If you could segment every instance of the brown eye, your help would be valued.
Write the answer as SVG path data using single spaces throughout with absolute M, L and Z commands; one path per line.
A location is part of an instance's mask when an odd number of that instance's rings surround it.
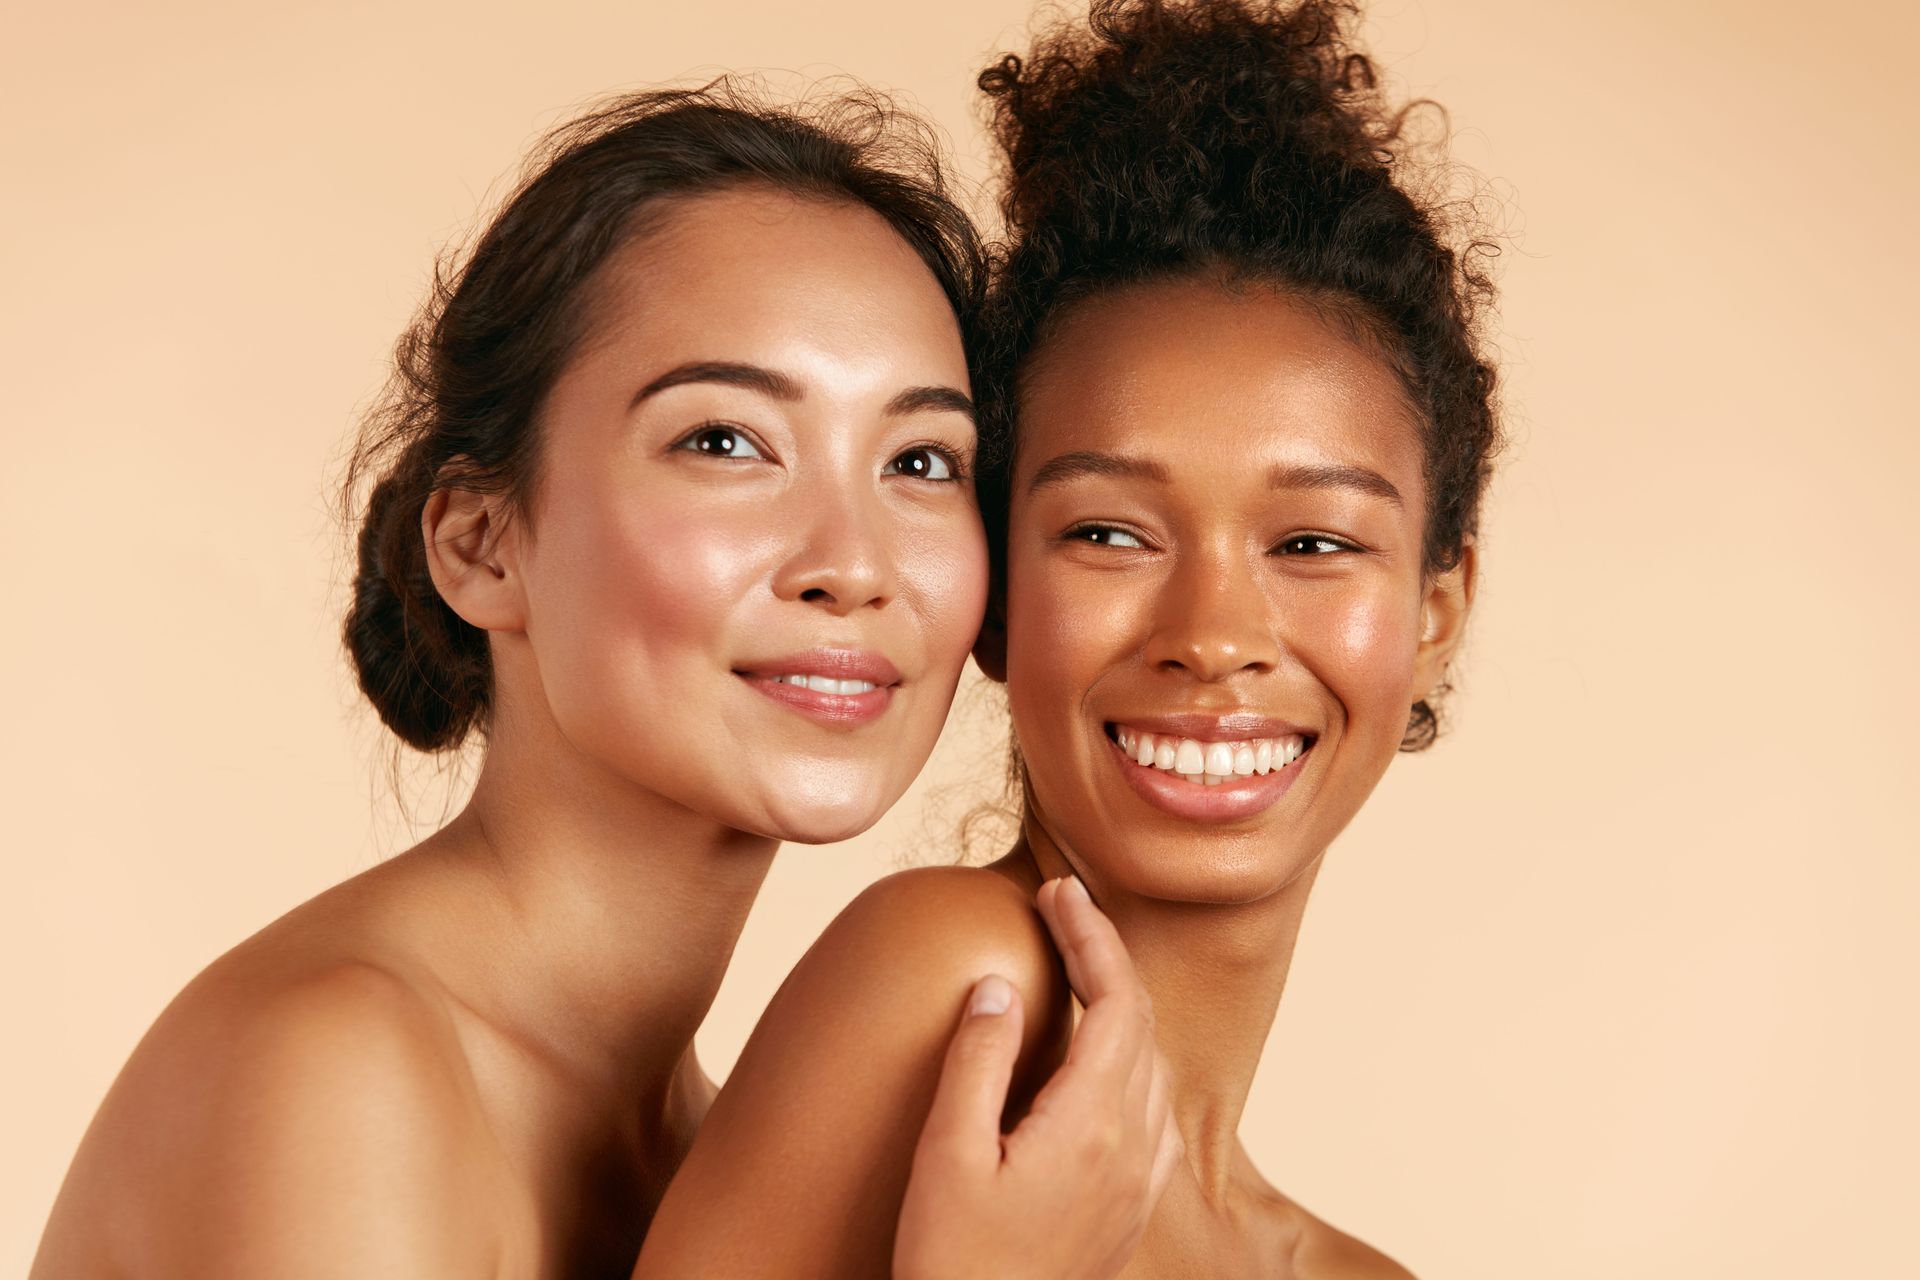
M 918 447 L 903 452 L 887 465 L 886 473 L 933 481 L 949 481 L 958 478 L 958 469 L 953 458 L 943 451 L 928 447 Z
M 1102 525 L 1084 525 L 1071 530 L 1067 535 L 1069 539 L 1107 546 L 1129 549 L 1144 549 L 1145 543 L 1134 534 L 1118 527 Z
M 692 432 L 674 447 L 679 450 L 686 450 L 715 458 L 738 459 L 764 458 L 765 456 L 746 433 L 737 428 L 725 426 L 707 426 Z
M 1297 535 L 1282 542 L 1277 549 L 1281 554 L 1294 555 L 1319 556 L 1352 549 L 1349 545 L 1338 540 L 1318 535 Z

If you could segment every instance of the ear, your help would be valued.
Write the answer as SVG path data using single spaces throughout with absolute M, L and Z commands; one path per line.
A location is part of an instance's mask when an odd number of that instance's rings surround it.
M 519 522 L 509 519 L 506 502 L 501 496 L 445 487 L 434 490 L 422 510 L 422 530 L 428 568 L 437 591 L 453 611 L 468 623 L 485 631 L 518 632 L 526 628 L 526 603 L 519 571 Z
M 997 683 L 1006 683 L 1007 641 L 1004 591 L 997 584 L 990 592 L 986 611 L 981 628 L 972 651 L 976 663 L 986 676 Z
M 1425 700 L 1444 681 L 1447 670 L 1461 642 L 1477 585 L 1476 545 L 1469 537 L 1463 544 L 1459 560 L 1452 568 L 1434 575 L 1427 583 L 1421 609 L 1421 635 L 1414 665 L 1413 701 Z

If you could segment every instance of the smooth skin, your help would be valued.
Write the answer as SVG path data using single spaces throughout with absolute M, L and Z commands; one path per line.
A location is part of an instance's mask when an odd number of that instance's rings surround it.
M 1305 903 L 1324 854 L 1392 762 L 1412 704 L 1438 686 L 1461 636 L 1473 594 L 1474 556 L 1439 574 L 1423 570 L 1424 486 L 1419 433 L 1391 368 L 1356 332 L 1279 291 L 1202 279 L 1136 285 L 1078 303 L 1054 328 L 1023 382 L 1002 628 L 989 626 L 977 656 L 1005 681 L 1027 778 L 1022 838 L 992 867 L 905 872 L 871 889 L 825 934 L 772 1004 L 713 1112 L 662 1207 L 656 1239 L 709 1241 L 708 1264 L 684 1275 L 879 1277 L 889 1265 L 884 1231 L 905 1180 L 900 1150 L 931 1095 L 944 1025 L 926 1011 L 928 994 L 959 990 L 982 955 L 1014 978 L 1036 1022 L 1016 1071 L 1042 1071 L 1073 1018 L 1025 901 L 1041 884 L 1074 874 L 1112 920 L 1152 998 L 1157 1040 L 1170 1065 L 1170 1113 L 1182 1142 L 1167 1191 L 1123 1273 L 1128 1276 L 1407 1277 L 1403 1267 L 1310 1214 L 1260 1177 L 1237 1137 L 1238 1122 L 1284 986 Z M 1239 713 L 1281 718 L 1314 735 L 1290 788 L 1263 812 L 1222 821 L 1176 815 L 1128 782 L 1110 727 L 1150 716 Z M 877 1132 L 865 1117 L 892 1112 L 897 1124 Z
M 490 633 L 496 688 L 484 763 L 469 807 L 424 843 L 306 903 L 218 959 L 168 1007 L 117 1079 L 78 1152 L 34 1263 L 34 1277 L 623 1277 L 715 1094 L 692 1045 L 780 839 L 823 842 L 864 830 L 902 793 L 931 750 L 984 606 L 984 547 L 967 471 L 974 445 L 964 355 L 949 304 L 919 258 L 870 210 L 745 187 L 685 200 L 608 263 L 590 303 L 591 335 L 543 405 L 539 477 L 525 510 L 446 481 L 422 521 L 435 585 L 459 615 Z M 916 1176 L 928 1207 L 913 1229 L 994 1275 L 995 1243 L 1036 1218 L 1077 1212 L 1066 1189 L 1026 1201 L 983 1184 L 976 1165 L 939 1147 Z M 879 652 L 900 672 L 883 714 L 854 726 L 803 716 L 753 685 L 770 662 L 820 648 Z M 1006 1076 L 1021 1040 L 1018 1014 L 969 1019 L 956 1039 L 952 1087 L 977 1098 Z M 1145 995 L 1113 938 L 1081 957 L 1113 1021 L 1136 1017 Z M 1083 1244 L 1103 1253 L 1146 1220 L 1149 1160 L 1133 1170 Z M 1109 1034 L 1088 1050 L 1151 1064 L 1151 1045 Z M 1142 1098 L 1119 1123 L 1130 1134 L 1154 1133 Z M 1058 1132 L 1052 1155 L 1071 1159 L 1087 1141 Z M 1125 1106 L 1114 1087 L 1079 1104 Z M 1102 940 L 1103 919 L 1074 936 Z

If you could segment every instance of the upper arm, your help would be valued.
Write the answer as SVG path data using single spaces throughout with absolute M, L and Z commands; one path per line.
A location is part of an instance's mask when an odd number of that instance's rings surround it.
M 49 1229 L 49 1242 L 111 1222 L 111 1253 L 134 1274 L 163 1276 L 392 1277 L 489 1272 L 493 1239 L 474 1185 L 477 1149 L 485 1140 L 463 1071 L 434 1015 L 395 978 L 365 965 L 339 965 L 270 994 L 227 1004 L 214 997 L 169 1015 L 137 1054 L 89 1134 Z M 43 1252 L 46 1276 L 67 1270 Z
M 1043 925 L 1020 889 L 994 873 L 952 868 L 906 872 L 879 882 L 847 908 L 796 967 L 767 1009 L 705 1121 L 650 1228 L 638 1276 L 854 1276 L 887 1274 L 898 1213 L 917 1141 L 935 1090 L 947 1046 L 974 980 L 991 971 L 1003 975 L 1020 990 L 1027 1014 L 1020 1071 L 1031 1077 L 1062 1044 L 1065 986 Z

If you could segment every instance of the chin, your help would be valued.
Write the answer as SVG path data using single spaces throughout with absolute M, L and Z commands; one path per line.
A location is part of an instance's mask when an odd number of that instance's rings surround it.
M 882 779 L 845 779 L 839 785 L 818 787 L 811 790 L 798 787 L 772 788 L 772 794 L 764 796 L 755 819 L 734 824 L 786 842 L 806 844 L 827 844 L 852 838 L 872 828 L 905 788 L 889 788 Z
M 1075 843 L 1078 849 L 1099 849 L 1099 857 L 1080 859 L 1095 882 L 1128 895 L 1169 902 L 1225 906 L 1252 904 L 1285 891 L 1311 870 L 1316 860 L 1275 840 L 1271 834 L 1237 840 L 1217 835 L 1144 838 L 1138 833 L 1120 839 L 1098 833 Z

